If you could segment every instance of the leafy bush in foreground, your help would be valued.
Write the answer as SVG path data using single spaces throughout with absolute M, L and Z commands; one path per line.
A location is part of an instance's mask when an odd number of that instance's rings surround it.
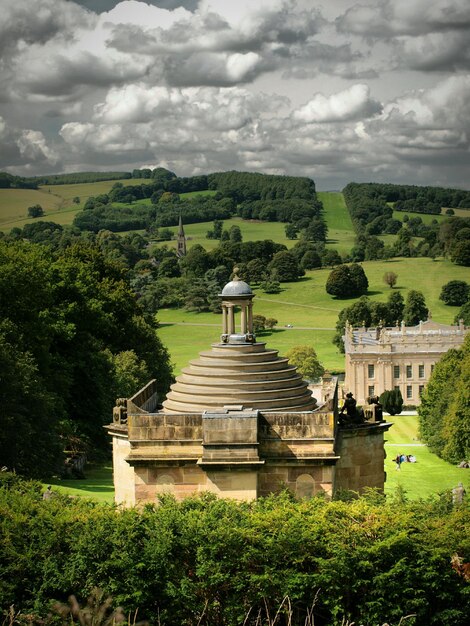
M 300 626 L 313 604 L 316 626 L 341 624 L 343 619 L 360 620 L 362 624 L 397 623 L 404 614 L 417 613 L 416 625 L 464 625 L 470 609 L 470 589 L 467 582 L 452 568 L 451 557 L 456 553 L 463 562 L 470 562 L 469 504 L 453 508 L 449 497 L 409 504 L 401 498 L 387 502 L 377 493 L 356 500 L 328 502 L 320 498 L 295 502 L 286 493 L 249 504 L 220 500 L 208 494 L 176 503 L 170 496 L 162 499 L 160 506 L 147 505 L 141 510 L 110 507 L 58 495 L 44 502 L 35 489 L 18 491 L 13 484 L 0 489 L 1 549 L 0 609 L 7 611 L 10 606 L 47 615 L 51 600 L 63 602 L 73 593 L 81 604 L 97 586 L 128 614 L 139 607 L 139 618 L 169 626 L 234 626 L 255 624 L 260 609 L 274 615 L 287 595 L 292 606 L 292 626 Z

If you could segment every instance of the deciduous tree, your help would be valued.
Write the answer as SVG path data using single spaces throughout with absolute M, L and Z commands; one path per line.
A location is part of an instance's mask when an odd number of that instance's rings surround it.
M 319 361 L 315 350 L 312 346 L 306 345 L 300 345 L 294 347 L 287 352 L 286 356 L 289 360 L 290 364 L 296 366 L 300 374 L 307 379 L 316 379 L 322 376 L 325 370 Z
M 383 279 L 386 285 L 387 284 L 392 289 L 395 285 L 397 281 L 398 276 L 395 272 L 389 271 L 384 274 Z

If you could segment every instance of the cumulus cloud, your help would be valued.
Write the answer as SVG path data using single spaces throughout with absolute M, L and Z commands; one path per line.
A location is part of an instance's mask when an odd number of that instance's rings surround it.
M 49 146 L 42 132 L 30 129 L 23 129 L 8 127 L 4 119 L 0 116 L 0 168 L 5 169 L 9 169 L 14 166 L 26 166 L 26 169 L 32 169 L 38 165 L 52 166 L 58 161 L 58 156 L 54 149 Z
M 395 53 L 401 65 L 417 70 L 426 71 L 453 72 L 470 69 L 470 32 L 455 31 L 451 33 L 430 33 L 422 36 L 410 38 L 402 38 L 396 41 Z
M 340 31 L 357 34 L 367 37 L 391 37 L 399 35 L 421 35 L 430 32 L 443 32 L 453 30 L 470 29 L 470 5 L 467 0 L 404 0 L 380 0 L 365 4 L 357 3 L 336 20 L 337 27 Z
M 379 179 L 437 183 L 441 174 L 454 183 L 468 185 L 470 100 L 469 71 L 469 0 L 338 0 L 323 4 L 331 23 L 307 0 L 145 0 L 80 0 L 44 0 L 31 8 L 34 0 L 0 0 L 2 6 L 0 79 L 2 83 L 0 137 L 2 166 L 17 171 L 46 172 L 58 167 L 68 170 L 121 167 L 129 170 L 144 163 L 163 164 L 183 175 L 223 169 L 249 169 L 311 176 L 322 184 L 340 186 L 349 180 Z M 437 71 L 438 81 L 429 75 Z
M 339 122 L 373 116 L 381 111 L 381 104 L 370 97 L 370 90 L 368 86 L 364 84 L 356 84 L 347 89 L 327 97 L 320 93 L 315 94 L 314 98 L 293 113 L 293 118 L 298 121 L 308 123 Z
M 2 20 L 0 22 L 0 54 L 10 56 L 17 50 L 34 43 L 45 44 L 52 39 L 59 36 L 63 41 L 73 37 L 76 28 L 93 28 L 96 18 L 74 3 L 63 0 L 41 0 L 40 4 L 32 10 L 31 0 L 17 0 L 13 2 L 1 1 Z

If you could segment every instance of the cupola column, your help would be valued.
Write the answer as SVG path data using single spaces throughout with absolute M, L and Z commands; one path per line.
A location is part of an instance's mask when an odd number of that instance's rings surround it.
M 235 309 L 233 304 L 229 304 L 228 307 L 228 334 L 234 334 L 235 332 Z
M 247 306 L 245 302 L 241 304 L 241 334 L 246 334 L 247 332 Z
M 253 304 L 251 300 L 248 304 L 248 326 L 247 331 L 249 334 L 253 334 Z
M 222 330 L 223 334 L 227 334 L 228 332 L 227 313 L 227 306 L 224 304 L 222 304 Z

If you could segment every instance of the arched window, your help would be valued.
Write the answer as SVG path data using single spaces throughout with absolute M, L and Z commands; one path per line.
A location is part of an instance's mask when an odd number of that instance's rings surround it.
M 312 476 L 308 474 L 301 474 L 296 481 L 296 496 L 299 498 L 309 498 L 313 497 L 314 493 L 315 482 Z

